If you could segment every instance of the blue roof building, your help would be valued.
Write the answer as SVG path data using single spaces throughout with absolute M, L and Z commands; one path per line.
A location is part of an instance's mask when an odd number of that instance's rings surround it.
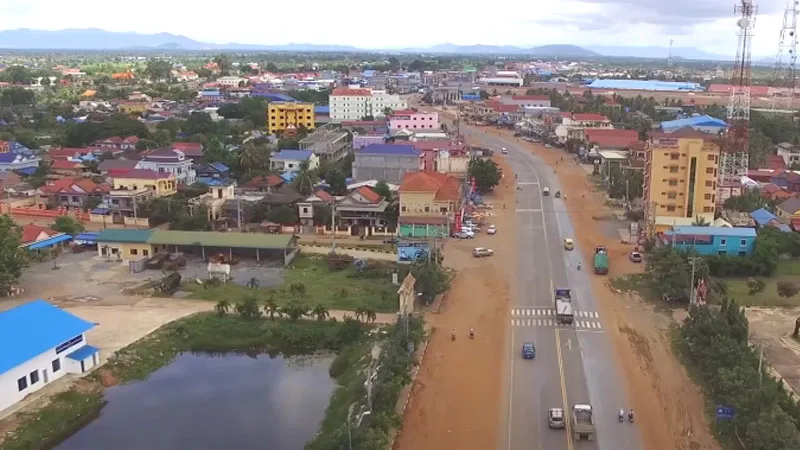
M 713 134 L 718 134 L 723 131 L 728 127 L 728 124 L 724 121 L 708 115 L 697 115 L 697 116 L 669 121 L 661 122 L 661 127 L 664 132 L 670 133 L 686 127 L 690 127 L 698 131 Z
M 99 363 L 99 353 L 97 348 L 86 344 L 85 333 L 96 325 L 42 300 L 36 300 L 0 313 L 0 411 L 15 404 L 27 396 L 68 373 L 82 374 Z
M 682 250 L 694 249 L 699 255 L 715 255 L 748 256 L 753 252 L 756 233 L 754 228 L 734 227 L 679 226 L 665 232 L 660 236 L 661 244 L 669 246 L 673 246 L 677 249 Z
M 403 144 L 370 144 L 355 152 L 355 158 L 353 164 L 353 178 L 358 182 L 374 180 L 382 180 L 388 183 L 399 184 L 406 172 L 416 172 L 420 171 L 421 162 L 420 158 L 421 154 L 413 145 Z
M 769 226 L 784 232 L 793 232 L 789 225 L 784 223 L 774 214 L 764 208 L 762 208 L 749 213 L 750 217 L 755 221 L 759 228 Z
M 319 165 L 319 157 L 310 150 L 283 149 L 278 152 L 273 154 L 270 159 L 270 166 L 272 170 L 290 172 L 299 170 L 301 163 L 307 160 L 309 170 L 315 170 Z
M 329 115 L 330 113 L 330 107 L 328 106 L 323 105 L 321 106 L 316 106 L 314 107 L 314 111 L 315 115 Z
M 699 83 L 687 82 L 672 82 L 656 80 L 629 80 L 607 79 L 594 79 L 585 87 L 596 89 L 642 90 L 644 91 L 683 92 L 703 92 L 704 88 Z

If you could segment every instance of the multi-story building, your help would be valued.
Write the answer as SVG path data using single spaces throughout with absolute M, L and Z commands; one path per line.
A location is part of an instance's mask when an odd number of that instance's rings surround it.
M 122 223 L 126 217 L 137 217 L 137 206 L 150 199 L 154 198 L 171 196 L 177 192 L 175 174 L 168 172 L 160 172 L 142 169 L 135 169 L 126 173 L 118 175 L 113 178 L 113 188 L 109 191 L 107 204 L 115 223 Z
M 378 144 L 371 144 L 356 152 L 352 168 L 353 178 L 357 181 L 379 180 L 396 184 L 400 182 L 407 173 L 420 171 L 420 152 L 412 145 Z
M 461 186 L 456 178 L 440 173 L 417 172 L 405 174 L 399 188 L 400 210 L 398 223 L 399 227 L 399 235 L 405 237 L 443 237 L 449 234 L 450 225 L 454 222 L 455 214 L 460 208 L 461 196 Z
M 499 98 L 501 103 L 507 105 L 513 105 L 521 107 L 542 108 L 547 108 L 551 107 L 551 102 L 549 97 L 544 95 L 503 95 Z
M 183 184 L 190 185 L 196 182 L 196 173 L 193 167 L 192 159 L 186 157 L 182 151 L 169 148 L 151 150 L 138 162 L 136 169 L 152 170 L 161 173 L 170 173 L 174 174 L 176 179 L 179 184 Z
M 318 128 L 304 138 L 299 141 L 299 146 L 301 150 L 310 150 L 323 160 L 332 161 L 338 161 L 345 157 L 350 146 L 350 134 L 335 126 L 331 123 Z
M 673 227 L 690 225 L 699 218 L 708 223 L 713 223 L 715 212 L 720 146 L 710 135 L 688 128 L 670 133 L 653 133 L 647 143 L 644 182 L 644 193 L 646 212 L 647 233 L 649 236 Z
M 365 117 L 369 116 L 374 117 L 380 117 L 385 116 L 384 111 L 388 109 L 395 110 L 403 110 L 407 108 L 407 102 L 399 97 L 399 95 L 389 94 L 387 92 L 360 88 L 338 88 L 333 90 L 329 98 L 330 114 L 330 118 L 335 121 L 352 120 L 360 120 Z
M 413 110 L 400 110 L 392 112 L 389 118 L 389 126 L 390 130 L 409 129 L 416 130 L 420 129 L 431 130 L 437 130 L 440 128 L 438 112 L 420 112 Z
M 298 129 L 302 127 L 308 130 L 315 129 L 315 112 L 313 103 L 283 102 L 270 102 L 268 107 L 267 116 L 267 125 L 269 133 L 283 132 L 290 125 Z

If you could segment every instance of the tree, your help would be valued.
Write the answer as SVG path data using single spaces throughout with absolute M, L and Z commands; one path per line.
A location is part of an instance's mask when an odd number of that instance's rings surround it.
M 766 284 L 763 280 L 751 278 L 747 280 L 747 285 L 749 289 L 748 295 L 752 295 L 751 296 L 764 291 Z
M 145 70 L 151 80 L 151 81 L 166 80 L 170 79 L 172 64 L 167 60 L 156 58 L 150 58 L 147 62 Z
M 13 285 L 18 282 L 23 270 L 28 267 L 29 263 L 28 254 L 26 249 L 19 248 L 21 233 L 11 218 L 7 214 L 0 216 L 0 293 L 8 293 Z
M 283 205 L 281 206 L 273 207 L 267 212 L 266 217 L 268 221 L 284 225 L 290 226 L 298 224 L 299 219 L 298 213 L 296 207 Z
M 269 155 L 269 150 L 263 142 L 252 140 L 244 144 L 238 159 L 239 166 L 245 175 L 250 175 L 255 172 L 264 171 L 268 169 L 270 164 Z
M 298 169 L 298 173 L 292 183 L 295 189 L 302 195 L 307 196 L 311 194 L 316 183 L 316 175 L 309 167 L 309 160 L 305 160 L 300 162 Z
M 229 56 L 226 54 L 218 54 L 213 60 L 214 63 L 216 63 L 220 71 L 223 76 L 228 75 L 232 66 Z
M 83 224 L 74 218 L 70 216 L 61 216 L 56 218 L 51 228 L 56 231 L 57 231 L 71 235 L 76 235 L 82 232 L 85 228 Z
M 223 299 L 218 302 L 217 303 L 214 308 L 217 314 L 221 317 L 225 315 L 229 312 L 231 305 L 229 301 L 225 299 Z
M 387 183 L 383 180 L 379 180 L 375 185 L 373 189 L 374 192 L 383 197 L 388 201 L 392 201 L 392 193 Z
M 797 294 L 800 289 L 795 283 L 788 281 L 779 281 L 777 284 L 777 292 L 780 297 L 790 298 Z
M 331 218 L 332 212 L 331 208 L 327 205 L 318 203 L 312 204 L 313 212 L 313 222 L 315 226 L 326 226 L 331 224 Z
M 308 314 L 308 307 L 302 303 L 295 301 L 293 301 L 281 307 L 281 311 L 289 320 L 296 321 Z
M 270 320 L 274 320 L 275 316 L 280 316 L 281 312 L 280 308 L 273 298 L 270 296 L 265 302 L 264 306 L 264 310 Z
M 479 193 L 486 193 L 491 191 L 499 184 L 502 175 L 499 167 L 494 161 L 487 159 L 473 159 L 469 162 L 468 169 L 468 176 L 475 179 L 476 188 Z
M 341 171 L 337 169 L 333 169 L 326 175 L 325 179 L 327 183 L 330 187 L 330 191 L 332 195 L 347 195 L 347 188 L 346 177 Z
M 709 227 L 710 223 L 704 218 L 698 215 L 695 218 L 691 225 L 693 226 L 704 227 Z
M 245 319 L 256 319 L 261 317 L 261 311 L 258 304 L 256 298 L 249 296 L 240 303 L 237 303 L 235 308 L 237 313 L 241 317 Z
M 316 317 L 318 321 L 322 321 L 326 319 L 330 316 L 329 310 L 323 305 L 322 304 L 318 304 L 311 312 L 311 316 L 312 315 Z

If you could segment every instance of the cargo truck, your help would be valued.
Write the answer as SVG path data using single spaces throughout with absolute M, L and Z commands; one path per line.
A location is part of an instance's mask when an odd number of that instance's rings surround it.
M 595 427 L 591 405 L 583 404 L 577 404 L 573 406 L 572 417 L 572 431 L 575 440 L 581 440 L 585 438 L 587 440 L 594 440 Z
M 595 248 L 594 265 L 594 273 L 603 275 L 608 274 L 609 266 L 609 260 L 607 250 L 605 247 L 599 246 Z
M 564 288 L 556 288 L 554 296 L 555 298 L 556 317 L 559 324 L 572 324 L 574 319 L 574 315 L 570 289 Z

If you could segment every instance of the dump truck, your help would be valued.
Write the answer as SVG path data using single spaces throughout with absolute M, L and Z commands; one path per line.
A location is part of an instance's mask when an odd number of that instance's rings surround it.
M 572 431 L 575 440 L 581 440 L 585 438 L 587 440 L 594 440 L 595 428 L 594 420 L 593 419 L 592 406 L 587 404 L 577 404 L 573 406 L 572 417 Z
M 572 324 L 574 319 L 574 313 L 571 298 L 571 293 L 570 289 L 564 288 L 556 288 L 554 296 L 555 300 L 555 304 L 556 316 L 558 323 L 565 324 Z
M 604 246 L 599 246 L 595 248 L 594 263 L 594 273 L 603 275 L 608 274 L 609 266 L 609 260 L 607 250 Z

